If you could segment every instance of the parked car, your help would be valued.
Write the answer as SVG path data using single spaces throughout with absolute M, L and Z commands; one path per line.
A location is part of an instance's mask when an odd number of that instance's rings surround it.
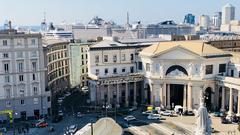
M 58 98 L 58 100 L 57 100 L 60 105 L 63 101 L 63 98 Z
M 60 122 L 63 118 L 62 116 L 58 115 L 56 116 L 52 119 L 53 124 L 54 123 Z
M 43 128 L 48 126 L 48 123 L 47 122 L 43 122 L 41 123 L 36 127 Z
M 59 110 L 58 113 L 59 116 L 63 116 L 63 111 L 61 110 Z
M 194 116 L 195 115 L 193 111 L 187 111 L 187 115 L 190 116 Z
M 77 113 L 76 117 L 80 118 L 84 115 L 80 112 L 77 112 Z
M 74 134 L 77 130 L 78 129 L 76 125 L 72 125 L 70 126 L 69 127 L 68 131 L 71 135 L 71 133 Z
M 221 118 L 221 123 L 224 124 L 229 124 L 231 122 L 224 117 Z
M 173 112 L 168 110 L 164 111 L 160 111 L 162 112 L 160 114 L 164 116 L 170 116 L 168 117 L 173 116 Z
M 220 117 L 224 115 L 220 112 L 214 112 L 213 116 L 218 117 Z
M 126 121 L 132 121 L 137 119 L 133 116 L 131 115 L 130 115 L 128 116 L 127 116 L 123 119 Z
M 149 111 L 149 110 L 141 113 L 144 115 L 148 115 L 152 114 L 152 111 Z
M 71 95 L 71 93 L 70 92 L 66 92 L 65 96 L 67 97 Z
M 137 110 L 137 107 L 133 107 L 129 109 L 129 113 L 130 112 Z
M 158 114 L 150 114 L 147 118 L 150 120 L 160 120 L 161 118 L 162 117 Z

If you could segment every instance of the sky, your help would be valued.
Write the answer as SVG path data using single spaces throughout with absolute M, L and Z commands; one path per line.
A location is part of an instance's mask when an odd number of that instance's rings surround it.
M 145 24 L 153 23 L 157 23 L 166 20 L 173 20 L 178 23 L 183 22 L 184 15 L 188 13 L 195 14 L 197 21 L 200 15 L 204 14 L 212 16 L 216 11 L 221 11 L 223 6 L 228 3 L 230 3 L 236 7 L 236 19 L 240 19 L 240 0 L 0 0 L 0 25 L 2 25 L 5 20 L 11 20 L 13 25 L 39 25 L 43 19 L 44 13 L 46 11 L 46 16 L 47 22 L 53 22 L 54 24 L 58 24 L 64 21 L 70 23 L 76 22 L 80 22 L 85 24 L 89 22 L 92 17 L 97 16 L 101 17 L 105 20 L 112 20 L 118 24 L 124 24 L 126 21 L 126 15 L 129 11 L 130 18 L 130 22 L 135 22 L 141 20 Z

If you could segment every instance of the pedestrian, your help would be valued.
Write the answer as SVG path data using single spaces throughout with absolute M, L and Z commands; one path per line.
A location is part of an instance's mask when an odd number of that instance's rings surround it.
M 29 132 L 29 128 L 27 124 L 26 130 L 27 128 L 27 134 Z

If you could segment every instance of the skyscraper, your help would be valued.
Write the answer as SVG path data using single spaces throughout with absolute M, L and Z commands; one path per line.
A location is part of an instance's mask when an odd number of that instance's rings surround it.
M 191 24 L 195 24 L 195 16 L 192 14 L 189 14 L 185 15 L 184 19 L 184 23 Z
M 215 12 L 212 18 L 212 25 L 216 28 L 220 28 L 222 19 L 222 12 Z
M 234 20 L 235 18 L 235 7 L 228 3 L 228 4 L 225 5 L 222 9 L 222 24 L 224 25 L 225 24 L 229 24 L 231 20 Z
M 210 19 L 208 15 L 201 15 L 199 21 L 199 26 L 203 27 L 204 28 L 208 28 L 210 23 Z

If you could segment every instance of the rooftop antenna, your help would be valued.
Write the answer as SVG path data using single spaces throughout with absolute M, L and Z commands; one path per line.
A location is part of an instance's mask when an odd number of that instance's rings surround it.
M 11 22 L 12 21 L 7 22 L 9 23 L 9 30 L 11 30 L 12 29 Z
M 46 22 L 46 12 L 44 11 L 43 23 L 44 22 Z

